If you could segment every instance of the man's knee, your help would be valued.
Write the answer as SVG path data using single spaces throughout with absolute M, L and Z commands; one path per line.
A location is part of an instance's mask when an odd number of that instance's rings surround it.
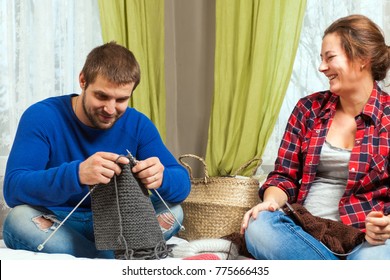
M 171 211 L 166 210 L 168 211 L 157 212 L 157 219 L 160 225 L 160 227 L 163 233 L 165 240 L 169 239 L 179 231 L 183 222 L 183 211 L 180 205 L 176 205 L 171 207 L 170 208 Z
M 157 219 L 163 231 L 166 231 L 171 230 L 175 222 L 175 220 L 172 214 L 168 212 L 164 212 L 157 215 Z
M 47 213 L 48 211 L 39 210 L 33 207 L 26 205 L 20 205 L 11 209 L 11 210 L 8 214 L 6 219 L 3 225 L 8 228 L 12 228 L 16 230 L 21 227 L 25 227 L 29 221 L 35 224 L 39 229 L 43 230 L 47 230 L 52 227 L 54 223 L 59 221 L 51 213 Z
M 55 225 L 59 223 L 55 216 L 51 215 L 39 215 L 37 216 L 32 218 L 32 222 L 34 222 L 37 227 L 41 230 L 45 232 L 49 231 L 50 229 L 54 230 L 55 229 Z

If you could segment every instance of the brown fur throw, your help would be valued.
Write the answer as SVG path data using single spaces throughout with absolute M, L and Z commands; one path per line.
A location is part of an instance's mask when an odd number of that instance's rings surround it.
M 237 247 L 239 255 L 249 258 L 254 259 L 254 258 L 249 252 L 247 249 L 245 240 L 245 236 L 237 232 L 234 232 L 221 238 L 231 241 Z
M 303 206 L 297 203 L 293 203 L 289 208 L 288 205 L 283 208 L 284 212 L 292 217 L 298 225 L 302 226 L 304 230 L 328 247 L 334 254 L 343 256 L 349 253 L 357 246 L 365 241 L 365 233 L 356 228 L 337 221 L 314 216 Z

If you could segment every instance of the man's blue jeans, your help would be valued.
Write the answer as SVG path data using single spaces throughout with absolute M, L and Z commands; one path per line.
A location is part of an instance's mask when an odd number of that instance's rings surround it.
M 26 205 L 21 205 L 12 209 L 5 220 L 3 227 L 3 235 L 4 241 L 7 247 L 13 249 L 21 249 L 31 251 L 39 252 L 37 247 L 44 242 L 60 223 L 71 211 L 51 211 L 45 208 L 39 207 L 33 207 Z M 45 245 L 41 252 L 50 253 L 58 253 L 69 254 L 77 257 L 92 258 L 104 258 L 113 259 L 114 255 L 113 251 L 102 251 L 96 249 L 94 241 L 93 216 L 91 211 L 75 211 L 57 231 Z M 152 195 L 151 198 L 157 216 L 163 216 L 170 212 L 158 198 Z M 174 223 L 169 229 L 162 229 L 163 235 L 165 240 L 169 239 L 179 231 L 180 226 L 175 220 Z M 37 222 L 37 218 L 43 217 L 47 218 L 51 221 L 55 221 L 52 227 L 43 230 Z M 180 205 L 173 206 L 168 204 L 171 210 L 181 224 L 183 220 L 183 212 Z
M 264 211 L 259 213 L 256 220 L 251 219 L 248 228 L 245 233 L 245 238 L 248 250 L 256 259 L 275 260 L 338 260 L 339 258 L 329 251 L 323 244 L 306 232 L 287 215 L 280 211 L 271 212 Z M 361 246 L 354 249 L 351 254 L 346 257 L 349 260 L 390 260 L 390 241 L 388 240 L 384 245 L 374 246 L 365 241 Z

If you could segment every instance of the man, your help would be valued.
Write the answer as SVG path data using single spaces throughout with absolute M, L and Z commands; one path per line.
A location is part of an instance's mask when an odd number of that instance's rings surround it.
M 11 210 L 4 224 L 3 234 L 5 243 L 9 248 L 37 251 L 37 246 L 42 243 L 89 191 L 91 186 L 98 184 L 108 184 L 113 176 L 121 173 L 120 165 L 129 163 L 128 158 L 119 156 L 130 152 L 140 161 L 131 170 L 149 190 L 157 189 L 162 198 L 170 205 L 171 213 L 151 190 L 151 199 L 156 211 L 158 220 L 166 240 L 178 232 L 180 226 L 175 219 L 183 220 L 183 213 L 179 204 L 186 198 L 190 190 L 190 180 L 187 172 L 176 160 L 164 145 L 156 128 L 148 118 L 133 108 L 128 108 L 128 102 L 134 90 L 140 82 L 140 67 L 131 51 L 113 42 L 94 48 L 90 53 L 79 76 L 79 83 L 82 91 L 80 95 L 74 94 L 49 98 L 35 104 L 28 108 L 21 118 L 7 165 L 4 186 L 4 197 Z M 90 196 L 87 198 L 45 245 L 42 252 L 51 253 L 66 253 L 78 257 L 101 258 L 114 258 L 112 251 L 100 251 L 95 248 Z

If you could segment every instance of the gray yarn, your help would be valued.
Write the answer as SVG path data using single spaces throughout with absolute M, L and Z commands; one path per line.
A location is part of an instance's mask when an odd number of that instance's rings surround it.
M 114 250 L 116 259 L 158 259 L 167 257 L 169 252 L 159 224 L 157 220 L 155 211 L 149 197 L 148 190 L 136 179 L 131 171 L 133 164 L 122 165 L 122 173 L 118 176 L 114 176 L 108 185 L 99 184 L 91 194 L 92 203 L 91 205 L 93 216 L 94 226 L 95 242 L 97 250 Z

